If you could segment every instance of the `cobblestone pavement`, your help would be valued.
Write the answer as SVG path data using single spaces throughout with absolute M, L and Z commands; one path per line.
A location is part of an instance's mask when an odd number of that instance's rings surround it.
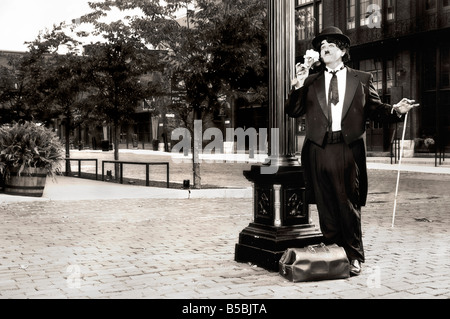
M 184 299 L 284 299 L 336 298 L 341 299 L 450 298 L 450 217 L 448 213 L 450 204 L 450 175 L 409 172 L 402 173 L 395 225 L 391 227 L 395 185 L 397 174 L 384 170 L 369 170 L 370 183 L 368 205 L 363 208 L 363 236 L 367 259 L 360 276 L 342 280 L 301 283 L 290 283 L 278 274 L 247 263 L 234 262 L 234 251 L 240 231 L 246 227 L 252 218 L 252 198 L 212 198 L 185 199 L 137 198 L 101 200 L 53 200 L 0 202 L 0 298 L 115 298 Z M 318 224 L 315 206 L 310 206 L 313 223 Z

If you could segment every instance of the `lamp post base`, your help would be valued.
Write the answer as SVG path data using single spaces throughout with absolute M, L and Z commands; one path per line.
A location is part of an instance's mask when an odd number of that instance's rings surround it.
M 254 221 L 240 233 L 239 240 L 235 248 L 235 262 L 249 262 L 271 271 L 278 271 L 278 262 L 284 252 L 287 248 L 302 247 L 320 243 L 323 239 L 321 232 L 310 221 L 309 208 L 305 201 L 305 192 L 303 174 L 303 168 L 299 166 L 281 166 L 276 174 L 265 175 L 261 173 L 261 166 L 255 165 L 250 170 L 244 172 L 245 177 L 254 183 Z
M 312 225 L 303 225 L 280 227 L 276 227 L 252 223 L 242 231 L 239 236 L 239 242 L 235 247 L 235 261 L 240 262 L 249 262 L 270 271 L 278 272 L 279 268 L 278 264 L 282 255 L 287 248 L 300 247 L 311 245 L 319 244 L 323 238 L 321 233 Z

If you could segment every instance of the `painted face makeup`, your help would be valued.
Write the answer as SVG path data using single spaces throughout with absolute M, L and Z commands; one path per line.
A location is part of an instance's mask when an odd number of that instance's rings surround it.
M 336 65 L 341 62 L 344 55 L 345 55 L 345 51 L 343 51 L 334 43 L 330 43 L 325 40 L 323 40 L 321 44 L 320 51 L 321 57 L 324 62 L 327 66 L 331 66 Z

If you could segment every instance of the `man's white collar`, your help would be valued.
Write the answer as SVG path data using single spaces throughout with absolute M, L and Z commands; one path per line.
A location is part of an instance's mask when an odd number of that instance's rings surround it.
M 339 71 L 343 69 L 344 69 L 345 66 L 344 63 L 340 63 L 335 69 L 332 69 L 327 67 L 327 71 L 330 72 L 334 72 Z

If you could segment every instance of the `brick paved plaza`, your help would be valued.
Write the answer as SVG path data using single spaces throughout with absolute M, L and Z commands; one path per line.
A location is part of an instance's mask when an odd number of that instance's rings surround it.
M 302 283 L 289 283 L 277 273 L 269 272 L 253 265 L 234 262 L 234 250 L 240 232 L 252 219 L 252 198 L 243 178 L 235 181 L 243 191 L 222 197 L 219 190 L 215 198 L 196 197 L 193 189 L 191 198 L 184 197 L 186 190 L 180 198 L 171 195 L 170 190 L 160 190 L 156 199 L 147 194 L 158 190 L 139 186 L 123 185 L 65 177 L 58 177 L 58 183 L 48 182 L 46 192 L 51 193 L 77 183 L 85 188 L 94 187 L 107 190 L 106 186 L 121 188 L 115 199 L 100 196 L 96 199 L 82 198 L 59 198 L 23 199 L 0 194 L 0 298 L 138 298 L 161 299 L 290 299 L 331 298 L 345 299 L 394 298 L 450 298 L 450 218 L 448 213 L 450 204 L 450 174 L 438 174 L 415 172 L 402 172 L 395 227 L 391 227 L 396 177 L 396 171 L 371 169 L 368 204 L 363 210 L 363 235 L 366 257 L 362 275 L 343 280 Z M 215 165 L 216 182 L 220 184 L 220 177 L 232 174 L 228 168 L 226 172 L 220 171 Z M 315 207 L 311 205 L 311 213 L 314 224 L 318 225 Z M 238 171 L 246 165 L 236 164 Z M 137 194 L 127 198 L 125 192 Z

